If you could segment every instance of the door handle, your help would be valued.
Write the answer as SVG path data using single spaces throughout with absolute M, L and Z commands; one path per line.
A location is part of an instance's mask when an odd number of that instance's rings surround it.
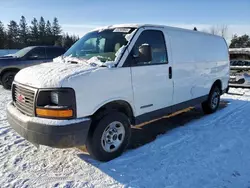
M 169 67 L 169 79 L 172 79 L 172 67 Z

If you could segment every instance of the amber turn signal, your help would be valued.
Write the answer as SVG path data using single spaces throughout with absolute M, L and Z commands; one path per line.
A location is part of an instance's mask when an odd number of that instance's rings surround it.
M 62 110 L 46 109 L 36 108 L 36 114 L 41 117 L 48 117 L 63 118 L 72 117 L 73 115 L 73 111 L 70 109 L 64 110 L 66 109 Z

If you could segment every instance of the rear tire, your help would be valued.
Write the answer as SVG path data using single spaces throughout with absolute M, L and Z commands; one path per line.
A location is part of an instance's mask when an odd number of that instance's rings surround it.
M 220 103 L 220 97 L 221 93 L 219 88 L 218 86 L 214 86 L 211 90 L 209 95 L 207 101 L 203 102 L 202 105 L 203 112 L 206 114 L 210 114 L 215 112 L 218 108 Z
M 131 134 L 130 123 L 129 119 L 125 114 L 118 112 L 112 112 L 108 113 L 99 120 L 96 125 L 91 125 L 94 126 L 90 132 L 90 133 L 87 140 L 86 145 L 88 151 L 92 157 L 100 161 L 108 161 L 113 159 L 119 156 L 124 152 L 127 147 L 128 146 Z
M 13 71 L 9 71 L 5 73 L 4 73 L 2 77 L 2 80 L 1 81 L 4 88 L 9 90 L 10 88 L 11 90 L 11 86 L 15 76 L 17 72 Z

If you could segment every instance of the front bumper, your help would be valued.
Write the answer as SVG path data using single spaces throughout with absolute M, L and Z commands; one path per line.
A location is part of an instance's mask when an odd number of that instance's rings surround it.
M 12 128 L 20 135 L 30 142 L 35 144 L 42 145 L 59 148 L 66 148 L 80 146 L 85 144 L 88 134 L 91 122 L 91 119 L 87 118 L 83 118 L 71 120 L 57 120 L 49 119 L 34 117 L 30 117 L 23 114 L 16 109 L 12 102 L 7 104 L 7 115 L 8 121 Z

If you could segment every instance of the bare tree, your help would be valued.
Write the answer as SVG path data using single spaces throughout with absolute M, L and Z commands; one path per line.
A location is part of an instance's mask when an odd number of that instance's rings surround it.
M 227 37 L 228 27 L 227 25 L 221 25 L 220 28 L 220 35 L 225 38 Z
M 218 35 L 219 34 L 218 30 L 218 26 L 211 26 L 209 30 L 209 34 L 210 33 L 214 35 Z
M 210 33 L 214 35 L 218 35 L 223 37 L 226 38 L 228 33 L 228 26 L 223 24 L 224 25 L 218 25 L 212 26 L 208 29 L 210 30 L 204 30 L 202 31 Z

